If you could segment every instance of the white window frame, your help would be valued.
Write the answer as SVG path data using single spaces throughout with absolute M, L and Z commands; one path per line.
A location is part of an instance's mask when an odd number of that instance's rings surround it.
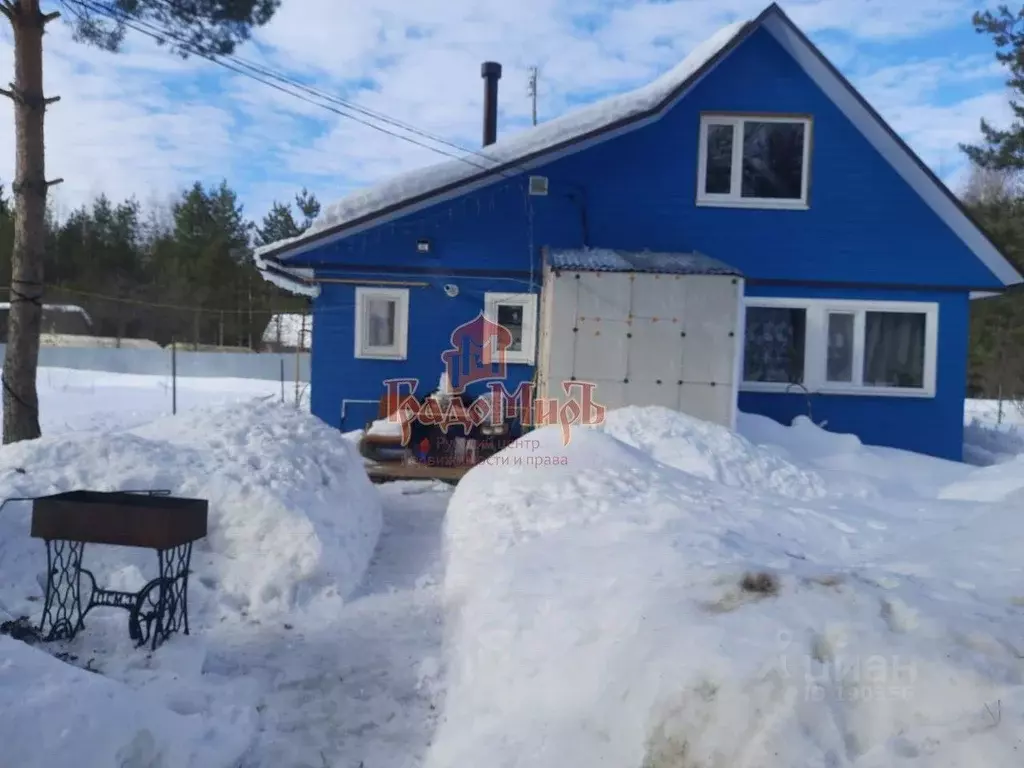
M 934 398 L 936 393 L 939 304 L 934 302 L 910 302 L 858 300 L 773 298 L 749 297 L 744 300 L 744 330 L 746 307 L 769 307 L 806 310 L 806 336 L 804 346 L 804 374 L 802 387 L 812 394 L 850 395 L 925 398 Z M 865 316 L 867 312 L 899 312 L 924 314 L 926 321 L 923 384 L 922 388 L 890 387 L 862 384 L 863 368 Z M 832 312 L 854 314 L 853 382 L 828 382 L 827 374 L 828 316 Z M 741 381 L 740 391 L 802 393 L 801 384 L 782 382 L 755 382 Z M 740 369 L 741 378 L 745 366 Z
M 519 305 L 523 311 L 522 350 L 505 350 L 505 363 L 535 365 L 536 353 L 536 336 L 538 309 L 537 295 L 533 293 L 514 293 L 486 292 L 484 298 L 484 316 L 492 322 L 498 323 L 498 305 Z
M 805 210 L 809 208 L 808 200 L 810 171 L 810 151 L 812 143 L 812 119 L 806 116 L 792 115 L 742 115 L 709 113 L 700 115 L 697 191 L 696 201 L 698 206 L 711 206 L 768 209 Z M 757 122 L 794 123 L 804 125 L 804 136 L 801 195 L 799 199 L 753 198 L 741 196 L 742 185 L 743 126 L 746 121 Z M 731 125 L 733 133 L 730 194 L 710 194 L 706 192 L 707 152 L 708 125 Z
M 355 344 L 355 357 L 361 359 L 407 360 L 409 307 L 409 289 L 403 288 L 359 286 L 355 290 L 355 322 L 354 326 Z M 371 298 L 380 298 L 396 302 L 395 327 L 395 343 L 387 347 L 371 347 L 364 343 L 366 301 Z

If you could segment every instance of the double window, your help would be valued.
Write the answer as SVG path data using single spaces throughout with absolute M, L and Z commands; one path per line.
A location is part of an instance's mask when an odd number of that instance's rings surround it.
M 749 390 L 785 391 L 801 385 L 811 392 L 828 392 L 843 394 L 934 396 L 936 374 L 938 305 L 933 303 L 747 298 L 743 375 L 743 388 Z
M 768 116 L 703 115 L 701 119 L 697 204 L 731 207 L 791 208 L 806 208 L 808 202 L 811 120 L 804 117 Z

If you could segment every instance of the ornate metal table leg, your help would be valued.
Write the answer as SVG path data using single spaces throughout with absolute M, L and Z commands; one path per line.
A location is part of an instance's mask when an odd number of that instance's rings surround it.
M 192 547 L 190 542 L 159 553 L 161 575 L 164 580 L 165 589 L 163 627 L 165 639 L 170 633 L 182 631 L 188 636 L 189 630 L 187 608 L 188 578 Z
M 47 540 L 47 579 L 45 601 L 40 629 L 40 633 L 45 641 L 72 639 L 78 631 L 84 627 L 83 619 L 84 613 L 80 594 L 81 562 L 85 543 L 65 540 Z
M 187 607 L 188 576 L 192 544 L 188 543 L 168 550 L 157 550 L 160 574 L 140 591 L 130 618 L 130 630 L 133 638 L 141 645 L 151 639 L 151 647 L 154 651 L 157 646 L 169 637 L 171 633 L 184 630 L 184 634 L 189 634 Z

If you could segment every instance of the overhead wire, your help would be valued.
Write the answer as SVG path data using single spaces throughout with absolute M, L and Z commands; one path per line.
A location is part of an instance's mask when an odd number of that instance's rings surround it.
M 516 163 L 498 160 L 480 151 L 470 149 L 378 111 L 367 108 L 304 83 L 261 64 L 257 64 L 233 54 L 217 54 L 203 49 L 180 34 L 149 21 L 135 18 L 125 13 L 99 4 L 93 0 L 69 0 L 69 7 L 80 6 L 88 11 L 112 20 L 159 42 L 171 39 L 190 55 L 194 55 L 312 105 L 319 107 L 390 136 L 467 164 L 480 170 L 501 172 L 502 167 Z M 384 127 L 372 121 L 377 121 L 435 143 L 440 144 L 465 154 L 456 154 Z M 484 166 L 465 155 L 472 155 L 493 164 Z M 299 89 L 309 97 L 288 88 Z

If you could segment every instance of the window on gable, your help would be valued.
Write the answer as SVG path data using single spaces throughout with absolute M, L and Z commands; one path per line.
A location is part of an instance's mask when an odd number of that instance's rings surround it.
M 751 117 L 704 115 L 701 119 L 698 191 L 697 200 L 699 204 L 744 207 L 804 208 L 807 204 L 811 120 L 799 117 Z
M 747 299 L 744 356 L 744 390 L 784 391 L 797 382 L 814 393 L 934 396 L 936 381 L 938 306 L 932 303 L 803 299 L 765 299 Z
M 406 359 L 407 353 L 409 289 L 356 287 L 355 354 L 356 358 Z
M 537 298 L 535 294 L 521 293 L 489 293 L 485 293 L 485 317 L 505 327 L 512 335 L 512 342 L 505 352 L 505 362 L 533 364 L 535 360 L 535 347 L 537 308 Z

